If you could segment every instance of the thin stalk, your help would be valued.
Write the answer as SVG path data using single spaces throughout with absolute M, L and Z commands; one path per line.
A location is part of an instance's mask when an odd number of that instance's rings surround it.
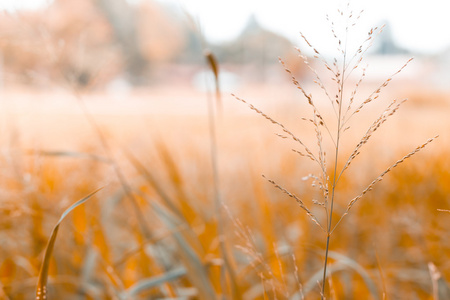
M 214 110 L 214 100 L 209 89 L 207 95 L 209 133 L 210 137 L 210 152 L 213 175 L 214 208 L 215 214 L 217 221 L 217 232 L 219 239 L 219 248 L 221 256 L 224 261 L 224 267 L 221 268 L 220 279 L 222 293 L 225 293 L 226 289 L 226 272 L 228 271 L 231 283 L 231 290 L 233 299 L 242 299 L 236 285 L 237 280 L 229 258 L 225 243 L 224 230 L 224 220 L 222 216 L 222 208 L 223 202 L 220 190 L 220 181 L 218 161 L 217 130 L 217 119 Z M 217 70 L 215 73 L 215 77 L 217 104 L 219 105 L 220 92 L 218 84 Z M 224 300 L 226 295 L 221 295 Z M 206 79 L 206 84 L 208 87 L 208 82 Z M 215 64 L 211 63 L 209 64 L 213 65 Z
M 322 283 L 321 300 L 323 300 L 325 296 L 325 286 L 327 274 L 328 253 L 329 253 L 330 240 L 332 231 L 332 217 L 334 205 L 335 193 L 337 181 L 337 176 L 338 172 L 337 168 L 339 153 L 339 148 L 341 131 L 342 109 L 344 87 L 346 66 L 347 43 L 347 39 L 348 31 L 346 31 L 345 50 L 344 49 L 343 65 L 340 83 L 339 102 L 338 119 L 336 139 L 335 149 L 335 159 L 333 177 L 332 193 L 331 198 L 330 209 L 327 214 L 328 218 L 327 236 L 326 245 L 323 278 Z
M 217 233 L 219 237 L 219 245 L 221 252 L 224 252 L 223 225 L 223 221 L 221 215 L 221 197 L 219 187 L 219 177 L 217 157 L 218 157 L 217 148 L 216 120 L 214 110 L 213 99 L 210 92 L 208 90 L 207 94 L 208 118 L 210 145 L 210 157 L 212 166 L 213 176 L 214 209 L 217 222 Z M 221 277 L 221 282 L 223 291 L 225 290 L 224 285 L 224 276 L 222 268 Z M 208 85 L 208 82 L 205 83 Z

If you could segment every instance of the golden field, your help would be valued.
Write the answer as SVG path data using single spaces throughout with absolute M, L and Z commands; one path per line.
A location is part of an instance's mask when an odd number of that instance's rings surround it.
M 309 219 L 296 202 L 272 186 L 263 175 L 301 197 L 319 218 L 324 218 L 323 212 L 310 201 L 321 195 L 304 176 L 316 172 L 311 162 L 291 151 L 293 144 L 274 135 L 280 130 L 228 94 L 222 94 L 223 111 L 215 116 L 218 150 L 212 156 L 207 105 L 215 97 L 185 88 L 156 87 L 120 95 L 90 93 L 77 98 L 69 92 L 5 91 L 0 95 L 1 114 L 0 237 L 0 299 L 32 299 L 47 242 L 53 227 L 65 209 L 98 188 L 104 186 L 94 197 L 72 211 L 61 224 L 50 264 L 47 299 L 218 299 L 223 295 L 228 299 L 318 299 L 319 295 L 326 234 Z M 411 98 L 372 138 L 341 180 L 337 195 L 334 214 L 338 217 L 343 214 L 349 200 L 356 196 L 385 169 L 429 138 L 439 134 L 438 139 L 388 174 L 375 188 L 358 202 L 332 235 L 331 240 L 327 299 L 449 299 L 450 257 L 450 213 L 438 210 L 450 209 L 450 162 L 448 157 L 450 98 L 447 94 L 405 86 L 390 90 L 353 121 L 343 143 L 342 157 L 348 156 L 367 128 L 393 96 Z M 303 121 L 308 106 L 292 86 L 287 85 L 247 87 L 234 93 L 285 125 L 314 148 L 314 129 Z M 217 163 L 220 206 L 215 199 L 213 159 Z
M 246 24 L 235 38 L 215 44 L 205 34 L 210 28 L 182 5 L 160 1 L 90 0 L 53 0 L 38 8 L 6 12 L 1 16 L 0 59 L 0 300 L 97 299 L 131 300 L 144 299 L 189 300 L 317 299 L 450 300 L 450 158 L 450 129 L 449 54 L 448 50 L 427 56 L 402 47 L 395 30 L 383 25 L 359 31 L 359 21 L 365 9 L 353 11 L 350 2 L 330 15 L 307 25 L 311 29 L 327 21 L 329 31 L 307 37 L 300 33 L 296 42 L 265 27 L 256 15 L 249 15 Z M 329 37 L 335 46 L 317 50 L 314 45 Z M 222 29 L 230 29 L 227 21 Z

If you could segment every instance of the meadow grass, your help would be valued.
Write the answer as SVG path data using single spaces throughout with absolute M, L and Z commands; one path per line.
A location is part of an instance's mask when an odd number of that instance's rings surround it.
M 203 158 L 209 151 L 208 133 L 190 131 L 195 137 L 178 137 L 165 141 L 171 148 L 168 154 L 178 167 L 178 174 L 163 162 L 161 149 L 147 146 L 134 154 L 153 176 L 154 182 L 142 171 L 132 171 L 123 159 L 124 170 L 155 233 L 151 240 L 145 240 L 133 215 L 133 209 L 116 180 L 97 197 L 72 211 L 60 228 L 49 270 L 48 298 L 78 297 L 115 299 L 127 293 L 136 299 L 166 297 L 170 292 L 164 286 L 172 287 L 174 295 L 198 298 L 197 288 L 205 283 L 192 281 L 186 267 L 193 259 L 179 260 L 187 254 L 178 253 L 192 248 L 200 259 L 201 264 L 192 266 L 194 274 L 198 267 L 208 270 L 208 279 L 213 285 L 216 293 L 231 296 L 227 291 L 222 292 L 218 280 L 222 263 L 217 244 L 216 222 L 213 217 L 211 168 Z M 380 294 L 384 289 L 388 299 L 427 299 L 432 296 L 432 283 L 427 265 L 432 262 L 445 280 L 449 275 L 448 255 L 450 247 L 446 214 L 435 210 L 448 205 L 448 182 L 450 178 L 444 153 L 435 150 L 391 173 L 387 181 L 352 208 L 354 210 L 333 234 L 332 279 L 333 292 L 338 298 L 369 297 L 370 292 L 362 274 L 366 273 Z M 244 299 L 284 299 L 288 294 L 292 299 L 301 288 L 306 299 L 317 299 L 319 295 L 316 274 L 321 268 L 325 244 L 319 228 L 302 215 L 296 205 L 265 184 L 260 175 L 261 168 L 294 193 L 305 192 L 304 199 L 316 198 L 317 192 L 294 179 L 306 170 L 298 160 L 269 136 L 261 138 L 259 128 L 265 125 L 255 120 L 250 130 L 255 136 L 249 137 L 247 131 L 237 134 L 223 133 L 224 142 L 238 141 L 240 146 L 222 151 L 222 189 L 233 219 L 228 219 L 224 234 L 230 246 L 240 290 Z M 111 176 L 109 167 L 100 162 L 75 157 L 23 156 L 18 174 L 30 174 L 26 190 L 5 172 L 2 178 L 9 191 L 29 201 L 2 205 L 2 236 L 7 241 L 2 247 L 1 283 L 8 299 L 27 299 L 33 296 L 37 275 L 48 236 L 62 211 L 75 199 L 83 197 Z M 180 208 L 183 201 L 187 207 L 179 209 L 189 218 L 173 225 L 174 217 L 167 216 L 167 211 L 173 211 L 162 197 L 165 196 Z M 370 155 L 361 157 L 349 172 L 366 172 L 377 150 L 368 150 Z M 351 196 L 359 184 L 345 178 L 341 193 Z M 260 153 L 242 154 L 241 146 L 254 147 L 265 144 Z M 174 239 L 175 232 L 184 235 L 188 245 Z M 187 118 L 174 125 L 174 130 L 182 130 Z M 368 182 L 375 169 L 361 177 L 361 182 Z M 170 265 L 168 269 L 157 268 L 162 259 Z M 181 147 L 193 138 L 203 142 Z M 239 127 L 250 124 L 234 121 L 228 125 Z M 339 213 L 343 212 L 346 206 L 338 204 Z M 161 216 L 168 218 L 164 224 L 158 221 Z M 394 153 L 403 152 L 405 147 L 400 146 Z M 158 207 L 166 207 L 166 214 Z M 390 157 L 384 156 L 380 160 L 385 161 Z M 270 156 L 270 160 L 259 159 Z M 349 256 L 354 262 L 345 259 Z
M 216 294 L 232 299 L 230 290 L 223 291 L 219 279 L 223 264 L 217 242 L 216 221 L 212 214 L 214 210 L 211 171 L 209 160 L 209 136 L 207 130 L 199 131 L 191 117 L 179 117 L 177 122 L 160 121 L 159 126 L 177 134 L 168 134 L 159 146 L 130 140 L 127 144 L 141 145 L 132 154 L 146 171 L 137 167 L 130 157 L 118 154 L 117 158 L 152 229 L 152 240 L 146 240 L 133 214 L 134 209 L 106 163 L 86 156 L 50 156 L 39 152 L 27 155 L 17 151 L 1 158 L 5 168 L 1 178 L 7 198 L 2 205 L 2 237 L 0 279 L 6 299 L 27 299 L 32 298 L 48 237 L 61 212 L 76 199 L 80 199 L 105 182 L 112 181 L 98 196 L 72 211 L 61 225 L 49 269 L 48 298 L 120 299 L 126 296 L 136 299 L 161 298 L 171 296 L 200 298 L 199 289 L 207 284 L 198 280 L 198 272 L 205 269 Z M 301 287 L 306 300 L 320 297 L 318 284 L 325 245 L 322 231 L 301 212 L 295 203 L 265 184 L 260 174 L 262 170 L 295 194 L 303 193 L 303 199 L 314 199 L 318 193 L 305 181 L 298 183 L 297 178 L 309 170 L 299 162 L 297 156 L 264 132 L 270 128 L 251 116 L 240 116 L 225 123 L 230 130 L 219 131 L 221 153 L 219 161 L 222 191 L 232 218 L 226 218 L 224 231 L 242 299 L 296 299 Z M 429 299 L 434 291 L 427 263 L 432 262 L 441 275 L 440 282 L 449 276 L 448 254 L 450 250 L 448 235 L 448 214 L 436 210 L 448 207 L 448 161 L 444 152 L 435 149 L 391 172 L 385 183 L 352 208 L 352 212 L 334 233 L 331 255 L 332 287 L 335 298 L 370 297 L 369 286 L 375 285 L 379 295 L 385 290 L 387 299 Z M 355 191 L 380 170 L 380 166 L 373 167 L 374 154 L 384 163 L 392 158 L 375 147 L 363 154 L 342 179 L 340 194 L 351 198 Z M 102 153 L 102 148 L 88 146 L 85 153 Z M 406 145 L 397 145 L 393 153 L 404 153 Z M 143 132 L 145 126 L 130 127 L 130 132 Z M 338 202 L 337 209 L 341 215 L 347 206 Z M 252 153 L 242 152 L 242 148 L 261 149 Z M 313 206 L 313 212 L 325 217 Z M 288 125 L 289 119 L 279 116 Z
M 449 207 L 449 162 L 445 151 L 436 150 L 395 169 L 430 143 L 431 139 L 410 151 L 405 149 L 394 133 L 377 140 L 374 133 L 397 112 L 403 101 L 393 101 L 377 115 L 371 109 L 393 77 L 379 84 L 368 96 L 360 96 L 366 69 L 361 67 L 362 58 L 377 32 L 374 28 L 353 57 L 335 33 L 344 58 L 330 63 L 303 37 L 333 78 L 336 85 L 330 89 L 311 65 L 311 69 L 331 113 L 294 77 L 286 64 L 281 61 L 297 89 L 307 100 L 301 111 L 310 110 L 311 116 L 294 116 L 292 107 L 277 113 L 275 119 L 249 103 L 251 108 L 280 129 L 279 135 L 284 141 L 280 143 L 267 134 L 267 125 L 246 114 L 226 115 L 226 104 L 232 101 L 231 97 L 223 97 L 224 110 L 220 123 L 215 119 L 211 97 L 209 114 L 191 116 L 175 114 L 169 120 L 162 118 L 139 126 L 120 123 L 126 139 L 119 138 L 117 124 L 101 125 L 100 116 L 91 113 L 83 95 L 74 90 L 64 100 L 75 102 L 93 133 L 90 140 L 71 149 L 47 149 L 47 145 L 21 144 L 20 139 L 4 142 L 8 146 L 0 157 L 3 168 L 0 177 L 2 201 L 0 207 L 0 299 L 31 299 L 39 292 L 38 297 L 50 299 L 417 299 L 448 299 L 449 293 L 446 278 L 450 277 L 449 253 L 448 214 L 440 211 Z M 347 75 L 362 70 L 354 90 L 348 87 Z M 363 113 L 375 121 L 368 123 L 368 130 L 359 130 L 359 116 Z M 402 122 L 415 131 L 423 108 L 418 107 L 419 117 L 411 121 L 406 116 Z M 111 183 L 94 198 L 87 202 L 87 196 L 106 182 Z M 67 141 L 72 141 L 80 132 L 76 125 L 71 132 L 64 132 Z M 214 70 L 219 75 L 218 66 L 211 55 L 206 57 Z M 343 20 L 358 19 L 349 11 L 342 11 Z M 388 182 L 369 193 L 389 173 Z M 378 167 L 390 159 L 394 162 L 384 170 Z M 354 144 L 346 143 L 349 136 L 358 136 Z M 55 118 L 55 126 L 63 128 L 60 118 Z M 370 140 L 373 147 L 360 152 Z M 401 125 L 391 131 L 403 134 Z M 51 140 L 50 133 L 43 129 L 46 140 Z M 285 144 L 292 145 L 295 150 L 285 149 Z M 309 59 L 299 52 L 301 60 Z M 267 178 L 261 178 L 261 169 Z

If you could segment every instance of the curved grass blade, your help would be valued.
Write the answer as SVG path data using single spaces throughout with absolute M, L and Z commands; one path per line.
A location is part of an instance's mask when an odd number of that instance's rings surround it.
M 126 299 L 136 296 L 141 292 L 153 288 L 162 284 L 166 282 L 176 280 L 183 276 L 184 276 L 188 273 L 184 267 L 179 268 L 175 269 L 154 277 L 142 280 L 138 282 L 126 290 L 126 295 L 122 298 Z
M 42 263 L 41 268 L 39 272 L 37 285 L 36 290 L 36 300 L 43 300 L 47 299 L 47 287 L 48 271 L 51 257 L 56 239 L 60 224 L 69 213 L 74 209 L 85 202 L 104 187 L 101 187 L 82 199 L 76 202 L 63 212 L 59 220 L 56 224 L 52 231 L 52 233 L 47 245 L 45 252 L 44 259 Z
M 381 299 L 379 290 L 377 286 L 368 273 L 363 267 L 354 260 L 347 256 L 331 251 L 330 250 L 329 256 L 337 260 L 336 263 L 332 264 L 329 268 L 330 272 L 328 272 L 327 276 L 330 276 L 330 274 L 335 273 L 346 270 L 351 269 L 358 273 L 364 281 L 370 293 L 374 299 Z M 317 282 L 322 282 L 323 268 L 316 272 L 303 287 L 303 294 L 306 295 L 310 292 L 317 286 Z M 291 297 L 291 300 L 296 299 L 300 299 L 301 292 L 298 292 Z

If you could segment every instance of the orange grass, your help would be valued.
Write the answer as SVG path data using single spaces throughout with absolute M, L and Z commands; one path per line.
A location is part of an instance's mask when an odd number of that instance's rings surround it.
M 193 299 L 209 299 L 222 294 L 231 299 L 230 278 L 226 278 L 225 285 L 220 282 L 224 262 L 220 253 L 214 213 L 212 170 L 210 163 L 207 118 L 201 111 L 193 116 L 167 113 L 164 117 L 144 114 L 129 116 L 120 113 L 120 104 L 109 106 L 116 114 L 93 114 L 107 138 L 151 231 L 150 238 L 143 234 L 135 218 L 133 205 L 128 201 L 107 160 L 98 140 L 87 132 L 76 114 L 63 120 L 56 114 L 44 114 L 38 110 L 24 122 L 20 111 L 10 119 L 15 121 L 16 140 L 8 139 L 12 125 L 5 131 L 2 155 L 0 222 L 2 244 L 0 248 L 0 299 L 32 299 L 47 240 L 60 214 L 74 199 L 81 198 L 99 186 L 111 182 L 96 199 L 74 210 L 60 229 L 49 268 L 48 299 L 69 299 L 76 296 L 85 299 L 150 299 L 184 296 Z M 292 192 L 314 199 L 317 192 L 307 182 L 296 180 L 308 170 L 307 163 L 299 162 L 297 155 L 278 143 L 278 137 L 266 133 L 272 128 L 262 120 L 241 110 L 239 104 L 224 96 L 224 117 L 218 125 L 219 172 L 225 208 L 224 232 L 232 267 L 236 273 L 240 296 L 244 299 L 315 299 L 319 296 L 316 273 L 322 268 L 324 243 L 321 232 L 298 208 L 296 203 L 287 199 L 261 177 L 262 172 L 276 179 L 283 178 L 283 185 Z M 438 148 L 435 144 L 398 170 L 393 170 L 383 184 L 355 206 L 334 236 L 330 267 L 332 274 L 329 282 L 335 299 L 370 299 L 370 294 L 376 293 L 376 299 L 432 299 L 438 292 L 444 300 L 450 274 L 450 246 L 448 214 L 437 210 L 449 208 L 450 162 L 445 151 L 448 141 L 444 134 Z M 381 172 L 386 164 L 411 147 L 414 141 L 398 139 L 408 130 L 426 134 L 442 125 L 437 119 L 450 111 L 447 106 L 431 107 L 427 116 L 422 107 L 410 105 L 388 131 L 380 131 L 379 141 L 374 137 L 372 150 L 361 156 L 342 180 L 344 188 L 339 192 L 350 196 Z M 290 110 L 277 110 L 276 117 L 287 125 L 294 121 Z M 347 203 L 336 204 L 336 213 L 344 213 Z M 31 128 L 37 133 L 34 138 L 25 134 Z M 151 175 L 143 172 L 137 162 Z M 259 106 L 271 106 L 262 101 Z M 125 150 L 137 160 L 130 159 Z

